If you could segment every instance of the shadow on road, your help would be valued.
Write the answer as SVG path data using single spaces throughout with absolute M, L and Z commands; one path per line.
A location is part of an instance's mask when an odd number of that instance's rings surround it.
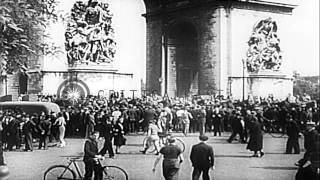
M 221 158 L 219 157 L 224 158 L 229 158 L 227 157 L 234 158 L 252 158 L 248 155 L 249 156 L 241 155 L 215 155 L 215 157 Z
M 286 167 L 272 166 L 267 166 L 263 167 L 249 167 L 252 168 L 266 169 L 273 170 L 296 170 L 299 168 L 295 167 Z

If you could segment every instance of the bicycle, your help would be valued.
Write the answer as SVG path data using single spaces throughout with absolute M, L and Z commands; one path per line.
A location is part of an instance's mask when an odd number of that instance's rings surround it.
M 159 144 L 160 142 L 160 147 L 162 147 L 168 144 L 168 138 L 172 137 L 171 134 L 172 133 L 158 133 L 159 139 L 160 137 Z M 176 141 L 176 145 L 182 150 L 183 153 L 185 150 L 185 145 L 182 139 L 181 139 L 177 137 L 175 137 Z M 151 153 L 155 152 L 156 150 L 154 145 L 148 145 L 149 148 L 146 151 L 146 152 Z M 151 143 L 147 140 L 149 140 L 149 137 L 148 136 L 143 139 L 143 147 L 146 147 L 147 145 L 147 143 Z
M 66 165 L 54 165 L 50 167 L 45 171 L 44 176 L 44 180 L 81 180 L 84 178 L 81 173 L 79 166 L 77 165 L 77 161 L 82 161 L 81 156 L 69 156 L 68 158 L 67 156 L 68 164 Z M 126 171 L 119 167 L 115 166 L 102 166 L 100 171 L 103 171 L 103 180 L 128 180 L 128 176 L 126 172 Z M 96 159 L 97 163 L 101 164 L 100 159 Z M 76 171 L 75 171 L 71 168 L 72 164 L 73 164 Z
M 281 125 L 279 121 L 273 120 L 269 120 L 269 119 L 264 121 L 264 125 L 265 131 L 271 135 L 272 137 L 279 138 L 283 137 L 285 134 L 285 130 L 283 126 Z

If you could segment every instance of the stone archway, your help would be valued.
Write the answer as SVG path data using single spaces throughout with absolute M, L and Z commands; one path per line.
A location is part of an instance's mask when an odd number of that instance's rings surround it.
M 169 94 L 179 96 L 179 97 L 186 96 L 192 94 L 198 94 L 198 90 L 199 64 L 197 35 L 197 31 L 193 24 L 189 22 L 184 21 L 173 24 L 169 27 L 167 32 L 168 34 L 168 58 L 169 64 L 168 62 L 169 75 L 168 79 L 169 83 L 168 90 Z

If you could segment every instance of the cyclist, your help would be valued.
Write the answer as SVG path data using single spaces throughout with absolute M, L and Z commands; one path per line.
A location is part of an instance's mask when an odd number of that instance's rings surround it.
M 83 159 L 85 166 L 85 171 L 84 180 L 91 180 L 92 178 L 93 172 L 94 174 L 94 180 L 102 180 L 103 172 L 104 171 L 101 171 L 102 168 L 100 163 L 97 162 L 97 159 L 102 159 L 102 156 L 98 154 L 98 145 L 97 141 L 99 137 L 99 133 L 98 131 L 94 131 L 88 138 L 85 143 L 84 148 L 84 159 Z
M 147 138 L 148 136 L 147 144 L 146 142 L 146 147 L 144 147 L 144 150 L 140 151 L 145 154 L 148 149 L 151 145 L 152 142 L 153 144 L 154 145 L 157 152 L 156 155 L 160 154 L 159 153 L 160 148 L 159 145 L 160 147 L 159 141 L 160 139 L 158 133 L 160 132 L 160 128 L 156 125 L 156 120 L 150 120 L 150 125 L 149 123 Z

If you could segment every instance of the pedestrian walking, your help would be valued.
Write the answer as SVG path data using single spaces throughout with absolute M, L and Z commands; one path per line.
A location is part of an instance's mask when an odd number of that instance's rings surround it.
M 112 120 L 110 118 L 106 118 L 106 119 L 102 124 L 102 131 L 104 132 L 103 135 L 105 140 L 104 145 L 102 149 L 99 154 L 102 154 L 100 155 L 104 156 L 108 150 L 109 157 L 112 158 L 114 157 L 114 153 L 112 144 L 113 134 L 113 127 Z
M 180 165 L 184 160 L 181 148 L 176 145 L 175 142 L 176 140 L 172 137 L 168 139 L 168 142 L 169 144 L 165 146 L 160 149 L 160 153 L 158 157 L 156 159 L 152 170 L 155 172 L 156 167 L 159 161 L 163 158 L 162 168 L 163 170 L 163 175 L 165 179 L 166 180 L 178 180 Z
M 119 149 L 120 151 L 120 147 L 126 144 L 126 137 L 125 139 L 124 134 L 123 119 L 124 118 L 120 117 L 114 127 L 114 144 L 116 147 L 115 152 L 117 153 L 115 154 L 120 154 Z
M 59 112 L 58 114 L 58 118 L 56 120 L 54 125 L 58 126 L 59 133 L 59 137 L 60 145 L 59 143 L 58 147 L 65 147 L 66 143 L 64 139 L 66 127 L 66 121 L 64 117 L 62 112 Z
M 247 147 L 250 151 L 254 151 L 254 155 L 253 153 L 252 157 L 262 157 L 264 154 L 263 150 L 262 152 L 263 146 L 263 140 L 262 123 L 258 121 L 258 120 L 256 117 L 256 112 L 252 110 L 253 116 L 252 115 L 252 120 L 249 124 L 249 132 L 250 138 Z
M 292 153 L 292 149 L 294 150 L 294 154 L 298 154 L 300 153 L 299 138 L 300 130 L 298 125 L 296 121 L 294 120 L 293 119 L 291 115 L 289 115 L 288 119 L 287 128 L 286 133 L 287 131 L 288 138 L 286 146 L 286 154 L 290 154 Z
M 244 126 L 243 128 L 244 121 L 240 111 L 236 111 L 234 116 L 232 116 L 232 120 L 231 125 L 232 129 L 232 133 L 227 141 L 227 142 L 231 143 L 234 138 L 235 138 L 238 133 L 240 137 L 240 142 L 243 143 L 245 143 L 244 138 Z
M 197 144 L 192 146 L 190 157 L 192 164 L 193 167 L 192 180 L 198 180 L 202 172 L 202 176 L 203 180 L 208 180 L 210 179 L 209 174 L 209 170 L 210 168 L 214 169 L 214 154 L 212 146 L 211 146 L 206 143 L 208 139 L 208 136 L 204 135 L 200 135 L 199 138 L 201 142 Z

